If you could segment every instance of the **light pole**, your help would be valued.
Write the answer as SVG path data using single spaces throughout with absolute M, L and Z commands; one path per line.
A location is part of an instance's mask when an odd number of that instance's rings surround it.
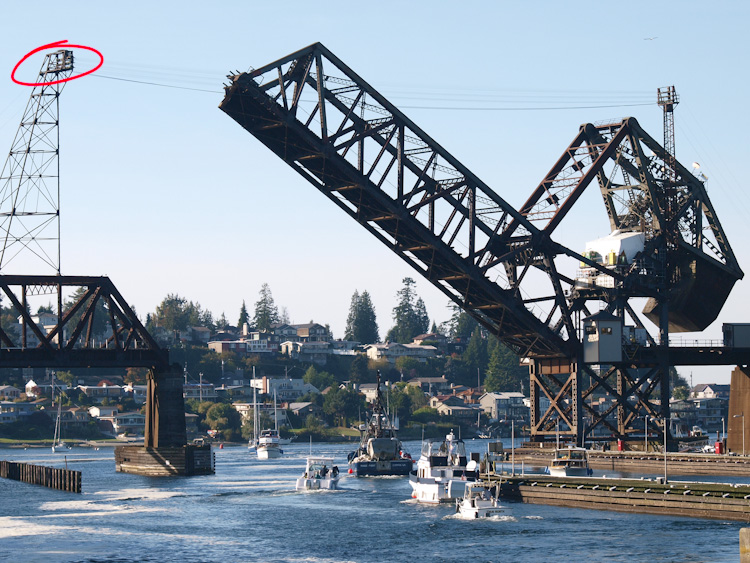
M 648 418 L 648 414 L 644 415 L 644 453 L 648 452 L 648 424 L 647 426 Z
M 742 414 L 737 415 L 733 415 L 733 418 L 742 418 L 743 437 L 742 440 L 742 454 L 744 457 L 745 453 L 745 431 L 744 416 L 744 412 L 740 413 Z

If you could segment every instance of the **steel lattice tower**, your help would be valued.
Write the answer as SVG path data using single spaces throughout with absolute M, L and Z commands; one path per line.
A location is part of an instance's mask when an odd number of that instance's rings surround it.
M 22 255 L 25 269 L 29 267 L 28 258 L 35 256 L 34 263 L 40 262 L 60 273 L 59 105 L 59 97 L 66 82 L 57 82 L 71 75 L 73 70 L 73 52 L 69 50 L 60 50 L 46 55 L 29 99 L 27 106 L 0 177 L 0 227 L 5 236 L 0 254 L 0 273 L 7 273 L 9 264 Z

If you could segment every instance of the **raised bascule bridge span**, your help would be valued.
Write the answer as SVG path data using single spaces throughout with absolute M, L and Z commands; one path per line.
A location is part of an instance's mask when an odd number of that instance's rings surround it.
M 632 118 L 604 124 L 585 124 L 521 207 L 512 206 L 319 42 L 257 69 L 231 75 L 220 108 L 523 359 L 530 366 L 531 438 L 540 442 L 560 432 L 581 445 L 599 432 L 625 440 L 644 430 L 644 418 L 653 430 L 669 435 L 669 367 L 681 365 L 749 365 L 750 341 L 731 346 L 669 346 L 669 333 L 702 331 L 716 319 L 730 292 L 743 275 L 703 184 L 674 158 L 672 112 L 678 101 L 673 87 L 658 92 L 665 117 L 665 144 L 658 143 Z M 586 189 L 598 188 L 610 223 L 611 235 L 588 243 L 585 251 L 574 251 L 552 238 Z M 589 404 L 594 394 L 604 392 L 614 398 L 613 406 L 601 413 Z M 636 312 L 635 300 L 645 301 L 645 308 Z M 539 408 L 544 396 L 550 407 Z

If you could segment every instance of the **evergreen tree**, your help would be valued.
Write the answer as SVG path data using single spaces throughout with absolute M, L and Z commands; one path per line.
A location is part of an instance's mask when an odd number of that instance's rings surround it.
M 484 383 L 485 391 L 490 392 L 501 391 L 506 392 L 513 391 L 522 392 L 524 386 L 524 382 L 528 377 L 528 370 L 519 364 L 518 358 L 511 350 L 498 341 L 496 345 L 492 346 Z M 491 340 L 496 340 L 493 336 Z
M 398 301 L 397 305 L 393 310 L 393 317 L 395 324 L 388 333 L 387 340 L 393 342 L 407 343 L 412 341 L 414 337 L 420 334 L 426 333 L 429 327 L 429 320 L 424 303 L 421 298 L 417 296 L 414 290 L 415 281 L 411 278 L 407 277 L 403 279 L 404 287 L 397 293 Z
M 249 316 L 247 310 L 245 301 L 243 300 L 238 321 L 238 328 L 241 330 L 245 324 L 249 322 Z
M 280 322 L 280 317 L 277 306 L 275 304 L 269 285 L 264 282 L 259 293 L 259 299 L 255 304 L 254 324 L 258 331 L 268 331 L 272 325 Z
M 479 325 L 477 321 L 457 305 L 453 303 L 448 303 L 453 312 L 451 318 L 447 321 L 441 324 L 441 329 L 443 333 L 455 339 L 468 340 L 475 330 Z
M 374 309 L 369 293 L 365 290 L 361 295 L 355 290 L 351 300 L 349 315 L 348 314 L 344 338 L 345 340 L 356 341 L 362 344 L 371 344 L 379 341 L 379 332 Z

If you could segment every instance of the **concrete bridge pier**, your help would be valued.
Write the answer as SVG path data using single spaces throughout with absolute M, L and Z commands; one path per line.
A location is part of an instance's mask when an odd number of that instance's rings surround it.
M 179 365 L 174 364 L 164 371 L 150 369 L 147 380 L 147 395 L 144 446 L 124 446 L 115 448 L 116 471 L 153 476 L 186 475 L 202 475 L 214 473 L 214 457 L 210 446 L 187 445 L 183 388 L 182 371 Z

